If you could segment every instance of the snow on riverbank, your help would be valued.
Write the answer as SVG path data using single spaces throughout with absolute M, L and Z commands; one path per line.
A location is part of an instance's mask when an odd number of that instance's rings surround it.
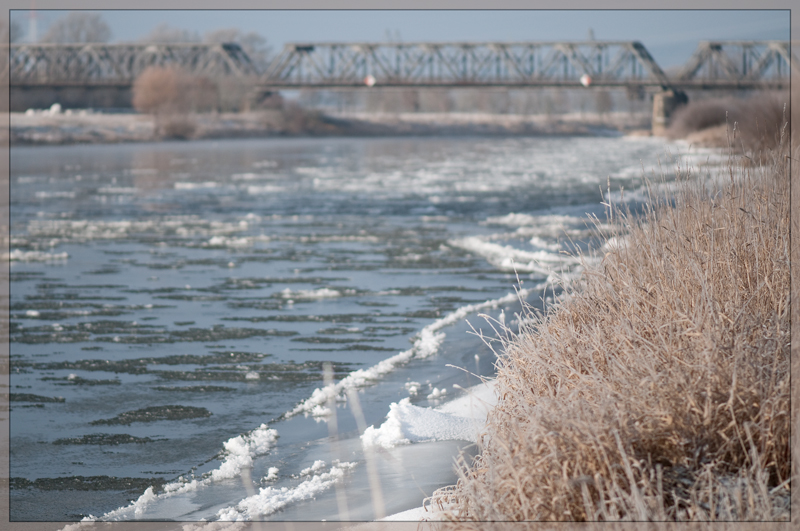
M 490 380 L 464 390 L 466 394 L 437 408 L 424 408 L 412 405 L 407 398 L 391 405 L 386 421 L 378 428 L 371 426 L 362 434 L 362 443 L 365 447 L 376 446 L 390 448 L 400 444 L 420 443 L 447 440 L 461 440 L 477 442 L 485 426 L 488 413 L 497 403 L 495 380 Z M 384 517 L 380 521 L 435 521 L 440 520 L 438 512 L 431 507 L 424 507 L 421 502 L 419 507 Z
M 477 442 L 479 435 L 485 424 L 485 420 L 489 410 L 496 402 L 494 381 L 489 381 L 465 390 L 465 395 L 436 408 L 424 408 L 410 404 L 410 398 L 406 398 L 397 403 L 392 403 L 386 421 L 378 428 L 371 426 L 367 428 L 362 436 L 362 443 L 365 447 L 376 446 L 391 448 L 400 444 L 449 440 L 460 440 Z
M 350 136 L 373 135 L 462 135 L 466 134 L 533 135 L 588 135 L 645 130 L 649 128 L 649 116 L 624 113 L 573 113 L 553 115 L 530 115 L 471 113 L 332 113 L 319 115 L 311 113 L 308 123 L 298 130 L 280 109 L 236 113 L 214 113 L 194 114 L 182 118 L 191 128 L 190 139 L 318 135 Z M 83 110 L 68 110 L 56 113 L 42 111 L 22 113 L 10 113 L 10 140 L 12 145 L 36 145 L 157 141 L 163 140 L 153 116 L 131 113 L 106 113 Z

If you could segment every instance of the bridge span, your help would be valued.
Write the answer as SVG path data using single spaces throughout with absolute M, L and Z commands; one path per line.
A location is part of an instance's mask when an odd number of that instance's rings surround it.
M 701 42 L 692 57 L 676 75 L 667 76 L 641 42 L 585 41 L 578 42 L 406 43 L 325 43 L 287 44 L 263 71 L 259 71 L 239 44 L 15 44 L 10 46 L 5 71 L 11 86 L 43 86 L 130 85 L 143 70 L 150 66 L 178 65 L 189 73 L 213 78 L 232 77 L 255 79 L 260 86 L 278 88 L 344 88 L 363 87 L 367 78 L 374 80 L 369 85 L 413 87 L 572 87 L 646 87 L 656 90 L 679 89 L 788 89 L 790 65 L 800 65 L 785 41 L 749 41 Z
M 377 86 L 409 88 L 431 87 L 448 88 L 484 87 L 527 88 L 623 88 L 635 96 L 654 94 L 654 121 L 667 120 L 672 108 L 686 100 L 685 90 L 783 90 L 789 88 L 791 67 L 800 71 L 800 63 L 791 52 L 790 43 L 782 41 L 745 41 L 701 42 L 689 61 L 679 70 L 669 75 L 659 66 L 642 43 L 635 41 L 583 41 L 579 42 L 544 42 L 336 43 L 288 43 L 263 71 L 259 70 L 238 44 L 17 44 L 9 46 L 8 61 L 0 67 L 9 80 L 13 105 L 15 93 L 44 89 L 64 93 L 69 90 L 116 90 L 120 99 L 130 98 L 130 90 L 136 77 L 150 66 L 177 65 L 189 73 L 214 79 L 237 78 L 251 86 L 256 96 L 280 90 L 308 88 L 329 89 L 351 89 Z
M 676 76 L 669 77 L 640 42 L 589 41 L 584 42 L 428 43 L 315 43 L 287 45 L 271 63 L 260 80 L 262 86 L 276 89 L 312 87 L 327 88 L 368 86 L 411 87 L 592 87 L 642 89 L 653 91 L 698 89 L 721 89 L 728 90 L 788 88 L 790 64 L 797 61 L 792 58 L 788 42 L 702 42 L 692 57 Z

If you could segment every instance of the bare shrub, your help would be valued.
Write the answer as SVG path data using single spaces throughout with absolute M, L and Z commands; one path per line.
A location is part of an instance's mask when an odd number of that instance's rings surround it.
M 226 78 L 218 80 L 219 90 L 219 107 L 222 112 L 238 112 L 249 109 L 256 79 Z
M 133 88 L 133 106 L 137 111 L 156 115 L 193 112 L 201 112 L 216 109 L 218 102 L 217 88 L 215 83 L 206 78 L 189 75 L 177 67 L 148 67 L 135 80 Z
M 670 138 L 684 138 L 691 133 L 718 126 L 727 125 L 731 135 L 726 135 L 724 148 L 729 140 L 733 148 L 744 152 L 755 152 L 776 148 L 780 141 L 781 127 L 788 116 L 788 94 L 773 93 L 759 95 L 744 100 L 731 98 L 704 100 L 692 102 L 678 109 L 675 113 L 667 133 Z
M 173 114 L 165 117 L 158 123 L 158 132 L 161 137 L 172 139 L 188 139 L 192 138 L 196 130 L 196 124 L 187 114 Z
M 133 105 L 136 110 L 143 113 L 156 114 L 175 112 L 184 112 L 188 110 L 187 102 L 182 96 L 183 85 L 180 71 L 174 68 L 162 67 L 148 67 L 136 79 L 133 86 Z
M 429 88 L 419 89 L 419 107 L 422 112 L 435 112 L 439 113 L 448 112 L 452 109 L 452 103 L 449 91 L 445 89 Z
M 48 29 L 42 38 L 42 42 L 57 43 L 95 43 L 108 42 L 111 37 L 111 29 L 99 13 L 74 11 L 55 21 Z
M 169 26 L 166 22 L 162 22 L 155 27 L 150 32 L 140 39 L 141 42 L 150 43 L 180 43 L 199 42 L 200 38 L 197 33 L 189 30 Z
M 312 133 L 319 133 L 325 130 L 324 124 L 322 122 L 322 113 L 318 111 L 306 109 L 298 105 L 289 103 L 285 105 L 282 112 L 283 124 L 282 122 L 283 132 L 289 134 Z
M 687 170 L 681 172 L 674 192 L 661 196 L 652 190 L 641 218 L 611 206 L 613 229 L 602 258 L 587 267 L 578 285 L 564 285 L 564 301 L 542 313 L 528 311 L 517 335 L 501 336 L 497 381 L 499 402 L 490 415 L 478 458 L 471 465 L 462 461 L 458 485 L 437 491 L 429 503 L 452 508 L 448 514 L 462 528 L 479 521 L 709 521 L 788 520 L 790 513 L 790 302 L 789 179 L 784 142 L 768 166 L 732 165 L 720 179 L 697 182 Z
M 726 123 L 729 114 L 737 110 L 741 102 L 732 98 L 693 101 L 678 108 L 673 115 L 667 134 L 673 138 L 681 138 L 691 133 Z
M 187 100 L 191 112 L 206 112 L 216 110 L 219 105 L 220 97 L 217 83 L 206 77 L 198 76 L 188 76 L 184 81 L 185 85 L 186 83 L 184 96 Z
M 614 107 L 613 100 L 609 91 L 605 90 L 600 90 L 595 93 L 595 99 L 594 103 L 596 112 L 602 115 L 612 111 Z

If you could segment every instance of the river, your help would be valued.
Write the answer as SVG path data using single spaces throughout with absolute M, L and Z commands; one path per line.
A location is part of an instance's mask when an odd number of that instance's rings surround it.
M 377 516 L 353 402 L 360 404 L 364 426 L 380 427 L 394 402 L 426 408 L 440 406 L 493 373 L 494 353 L 470 327 L 494 334 L 481 312 L 514 328 L 521 305 L 514 294 L 522 281 L 521 297 L 539 308 L 549 296 L 543 289 L 560 275 L 579 273 L 580 264 L 563 250 L 597 244 L 586 214 L 605 218 L 602 196 L 634 202 L 643 198 L 643 176 L 672 172 L 669 156 L 681 158 L 688 147 L 657 138 L 597 137 L 537 138 L 395 138 L 265 139 L 11 148 L 10 385 L 11 520 L 158 519 L 370 520 Z M 456 479 L 451 462 L 461 449 L 475 453 L 468 442 L 447 436 L 380 449 L 374 462 L 384 491 L 383 515 L 419 506 L 424 496 Z M 257 510 L 244 501 L 260 498 Z

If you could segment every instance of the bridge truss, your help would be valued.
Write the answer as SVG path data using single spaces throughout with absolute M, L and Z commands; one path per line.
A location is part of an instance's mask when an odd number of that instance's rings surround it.
M 370 85 L 397 87 L 413 86 L 460 87 L 471 86 L 544 87 L 599 86 L 612 87 L 651 86 L 670 87 L 670 81 L 642 44 L 637 42 L 521 42 L 517 43 L 334 43 L 288 44 L 271 63 L 262 78 L 263 86 L 275 88 L 325 87 L 352 87 Z
M 789 42 L 703 42 L 683 69 L 675 76 L 667 76 L 640 42 L 579 42 L 433 43 L 334 43 L 287 44 L 263 72 L 259 72 L 238 44 L 13 44 L 0 59 L 0 74 L 14 86 L 130 86 L 138 75 L 149 66 L 178 65 L 189 73 L 213 78 L 228 77 L 251 78 L 264 91 L 293 88 L 349 88 L 369 86 L 402 87 L 623 87 L 640 93 L 644 90 L 729 89 L 784 89 L 789 87 L 790 66 L 800 72 L 800 63 L 792 53 Z
M 791 52 L 790 43 L 778 41 L 754 42 L 739 41 L 737 42 L 701 42 L 691 58 L 674 80 L 674 84 L 687 87 L 711 89 L 716 88 L 725 88 L 729 89 L 762 87 L 789 89 L 790 67 L 800 71 L 800 63 Z
M 190 74 L 211 77 L 241 77 L 257 75 L 256 69 L 247 55 L 237 43 L 220 44 L 27 44 L 10 46 L 6 68 L 12 86 L 27 85 L 88 86 L 131 85 L 137 76 L 150 66 L 178 65 Z

